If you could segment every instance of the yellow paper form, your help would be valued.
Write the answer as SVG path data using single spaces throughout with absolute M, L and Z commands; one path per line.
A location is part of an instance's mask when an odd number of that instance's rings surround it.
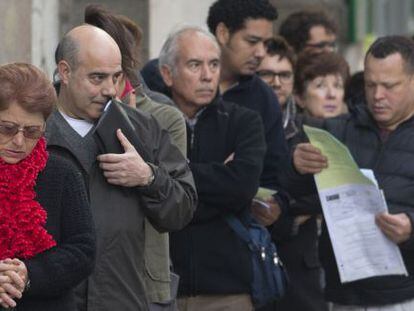
M 304 126 L 305 131 L 312 145 L 320 149 L 323 155 L 328 158 L 328 167 L 320 173 L 315 175 L 315 180 L 325 220 L 333 248 L 341 282 L 344 283 L 376 276 L 399 274 L 408 275 L 398 246 L 386 237 L 375 223 L 375 214 L 387 212 L 387 205 L 382 193 L 378 186 L 361 172 L 349 151 L 347 147 L 326 131 L 312 127 Z
M 327 131 L 304 125 L 304 129 L 312 145 L 320 149 L 323 155 L 325 155 L 328 159 L 329 169 L 325 169 L 320 173 L 315 175 L 315 179 L 319 189 L 323 189 L 330 188 L 346 184 L 373 184 L 373 182 L 362 174 L 349 151 L 348 148 Z

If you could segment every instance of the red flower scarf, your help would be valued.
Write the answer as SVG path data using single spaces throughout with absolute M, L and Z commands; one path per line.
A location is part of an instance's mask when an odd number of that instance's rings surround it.
M 0 260 L 7 258 L 11 258 L 28 259 L 56 245 L 56 243 L 51 235 L 47 233 L 44 227 L 46 222 L 47 214 L 40 204 L 34 199 L 36 195 L 34 188 L 38 174 L 41 171 L 45 168 L 48 157 L 46 150 L 46 142 L 44 138 L 41 138 L 36 145 L 31 154 L 17 164 L 11 164 L 5 163 L 0 157 Z

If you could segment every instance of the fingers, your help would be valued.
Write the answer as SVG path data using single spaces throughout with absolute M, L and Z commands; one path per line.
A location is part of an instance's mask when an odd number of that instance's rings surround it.
M 17 303 L 6 293 L 0 293 L 0 303 L 2 307 L 7 308 L 12 307 L 12 308 L 16 307 Z
M 11 284 L 9 283 L 4 283 L 6 284 L 2 284 L 2 286 L 4 289 L 7 295 L 13 298 L 18 298 L 19 300 L 22 296 L 22 291 L 21 291 Z
M 8 271 L 4 273 L 11 279 L 11 283 L 13 283 L 14 287 L 20 291 L 23 291 L 25 287 L 25 282 L 22 278 L 17 272 L 13 271 Z
M 412 229 L 411 222 L 408 216 L 403 213 L 391 215 L 391 214 L 384 213 L 376 216 L 376 222 L 378 226 L 385 235 L 390 239 L 396 243 L 400 243 L 405 241 L 409 239 L 411 235 Z
M 297 171 L 302 174 L 312 174 L 319 173 L 323 169 L 328 167 L 328 160 L 325 156 L 321 154 L 320 150 L 308 143 L 304 143 L 302 144 L 298 144 L 295 149 L 293 155 L 293 159 L 294 165 Z
M 301 225 L 303 224 L 311 218 L 311 215 L 298 215 L 300 216 L 296 216 L 294 220 L 297 225 Z
M 116 133 L 117 135 L 117 137 L 123 147 L 125 151 L 125 152 L 132 151 L 132 150 L 135 151 L 135 150 L 134 146 L 133 146 L 122 132 L 121 129 L 118 129 Z
M 12 270 L 17 270 L 17 264 L 10 260 L 12 259 L 7 259 L 1 262 L 0 263 L 0 272 L 2 272 Z
M 253 202 L 251 207 L 252 213 L 256 220 L 260 223 L 265 226 L 268 226 L 274 223 L 279 217 L 281 213 L 281 211 L 279 205 L 275 202 L 273 198 L 265 202 L 269 205 L 266 207 L 262 204 L 254 202 Z

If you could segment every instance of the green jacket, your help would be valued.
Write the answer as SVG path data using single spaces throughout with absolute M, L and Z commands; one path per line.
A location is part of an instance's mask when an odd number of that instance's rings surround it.
M 122 106 L 136 129 L 141 145 L 148 155 L 146 161 L 153 167 L 155 179 L 152 184 L 146 187 L 119 187 L 107 183 L 97 163 L 89 171 L 78 162 L 80 168 L 89 181 L 89 190 L 91 205 L 97 232 L 97 256 L 95 269 L 82 288 L 81 297 L 84 303 L 80 304 L 89 311 L 121 310 L 126 311 L 147 310 L 148 304 L 145 289 L 144 247 L 145 243 L 145 230 L 144 223 L 146 218 L 161 232 L 178 230 L 183 227 L 191 220 L 197 200 L 193 177 L 185 159 L 179 150 L 172 144 L 166 131 L 161 129 L 154 118 L 122 104 Z M 65 137 L 61 124 L 65 121 L 56 110 L 47 121 L 47 137 L 49 146 L 68 149 L 77 158 L 77 146 L 70 145 Z
M 157 303 L 164 303 L 172 300 L 170 289 L 170 272 L 169 237 L 167 233 L 160 233 L 154 229 L 150 222 L 146 219 L 145 224 L 145 248 L 146 286 L 147 297 L 150 302 Z M 156 102 L 148 97 L 144 93 L 140 92 L 137 96 L 136 104 L 138 110 L 144 111 L 149 113 L 157 120 L 161 127 L 168 131 L 174 144 L 179 148 L 183 155 L 185 155 L 187 148 L 185 119 L 180 111 L 174 107 Z

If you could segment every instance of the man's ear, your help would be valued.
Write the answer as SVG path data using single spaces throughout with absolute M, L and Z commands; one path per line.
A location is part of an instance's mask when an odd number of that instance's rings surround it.
M 68 84 L 68 81 L 70 77 L 72 70 L 70 66 L 65 60 L 61 60 L 58 64 L 57 66 L 59 77 L 60 80 L 62 84 Z
M 230 32 L 227 26 L 222 22 L 220 22 L 217 26 L 216 28 L 215 35 L 220 45 L 226 45 L 228 42 L 230 38 Z
M 173 75 L 171 67 L 167 65 L 164 65 L 160 67 L 160 72 L 165 84 L 169 87 L 171 87 L 173 84 Z

